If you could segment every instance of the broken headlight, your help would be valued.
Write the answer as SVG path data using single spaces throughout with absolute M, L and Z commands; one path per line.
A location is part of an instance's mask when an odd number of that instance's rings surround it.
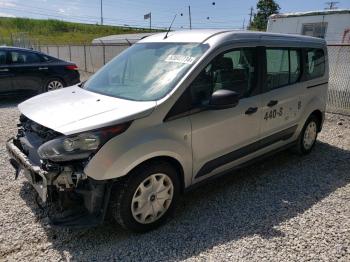
M 49 141 L 43 144 L 39 147 L 38 152 L 40 158 L 44 159 L 48 159 L 55 162 L 62 162 L 83 159 L 87 158 L 93 153 L 99 150 L 108 140 L 117 135 L 122 133 L 130 126 L 131 122 L 121 124 L 92 131 L 81 133 L 75 135 L 60 137 Z

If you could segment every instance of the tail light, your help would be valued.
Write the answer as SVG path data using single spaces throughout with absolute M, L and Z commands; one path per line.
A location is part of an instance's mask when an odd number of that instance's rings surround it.
M 65 69 L 70 70 L 78 70 L 78 66 L 74 64 L 75 65 L 69 65 L 65 66 Z

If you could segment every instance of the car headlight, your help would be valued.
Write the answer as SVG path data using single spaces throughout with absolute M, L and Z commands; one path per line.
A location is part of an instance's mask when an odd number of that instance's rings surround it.
M 38 153 L 41 159 L 48 159 L 55 162 L 60 162 L 69 161 L 88 158 L 91 154 L 99 150 L 108 140 L 117 135 L 122 133 L 130 126 L 131 122 L 129 122 L 113 126 L 104 128 L 88 132 L 80 133 L 75 135 L 67 136 L 60 137 L 49 141 L 41 145 L 38 149 Z

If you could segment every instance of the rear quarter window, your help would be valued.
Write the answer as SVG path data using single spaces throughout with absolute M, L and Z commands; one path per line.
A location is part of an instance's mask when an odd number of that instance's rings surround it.
M 325 72 L 325 55 L 323 50 L 321 49 L 306 49 L 306 62 L 305 71 L 306 77 L 305 75 L 306 80 L 309 80 L 323 76 Z
M 41 55 L 42 60 L 45 62 L 50 62 L 58 60 L 54 58 L 46 55 Z

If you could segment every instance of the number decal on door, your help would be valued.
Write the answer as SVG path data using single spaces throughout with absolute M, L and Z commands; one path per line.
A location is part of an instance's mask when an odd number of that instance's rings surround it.
M 264 118 L 266 120 L 268 120 L 273 119 L 277 117 L 281 117 L 283 114 L 283 107 L 278 108 L 280 109 L 274 109 L 266 112 Z

